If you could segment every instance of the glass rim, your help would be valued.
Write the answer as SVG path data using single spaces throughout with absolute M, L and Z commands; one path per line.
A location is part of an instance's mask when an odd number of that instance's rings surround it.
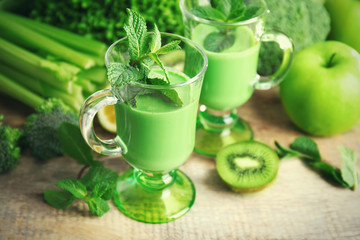
M 164 89 L 175 88 L 184 86 L 189 85 L 199 80 L 204 75 L 208 65 L 208 60 L 207 56 L 205 52 L 198 44 L 187 38 L 176 34 L 162 32 L 159 34 L 163 35 L 178 38 L 185 42 L 190 44 L 199 51 L 202 56 L 204 60 L 204 62 L 200 72 L 195 75 L 195 76 L 190 78 L 186 81 L 182 83 L 173 84 L 167 85 L 155 85 L 143 83 L 141 83 L 134 81 L 128 83 L 127 85 L 137 86 L 142 88 L 155 89 Z M 120 42 L 121 42 L 127 39 L 127 37 L 124 37 L 119 39 L 110 45 L 105 54 L 105 64 L 107 69 L 110 63 L 108 56 L 113 48 Z M 148 32 L 149 34 L 153 34 L 153 32 Z
M 185 5 L 185 1 L 187 0 L 180 0 L 180 8 L 184 14 L 188 16 L 192 19 L 198 22 L 211 25 L 222 26 L 234 26 L 247 25 L 253 23 L 257 21 L 266 14 L 270 12 L 265 1 L 263 0 L 259 0 L 263 5 L 266 8 L 261 13 L 249 19 L 241 21 L 229 23 L 210 20 L 203 18 L 197 16 L 190 12 L 186 6 Z

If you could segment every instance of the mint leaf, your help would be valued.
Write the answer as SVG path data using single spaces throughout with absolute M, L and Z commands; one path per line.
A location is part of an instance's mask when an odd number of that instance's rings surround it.
M 112 169 L 106 168 L 102 166 L 92 166 L 86 174 L 80 179 L 81 183 L 83 183 L 89 191 L 92 191 L 98 183 L 104 182 L 105 183 L 112 186 L 116 183 L 118 176 L 118 174 L 114 171 Z
M 123 86 L 132 81 L 136 81 L 140 80 L 144 78 L 144 74 L 134 67 L 122 63 L 116 62 L 112 63 L 111 62 L 108 68 L 108 71 L 107 76 L 108 74 L 108 79 L 112 87 L 119 87 Z
M 349 185 L 349 187 L 355 190 L 356 189 L 359 182 L 360 177 L 356 170 L 357 164 L 357 156 L 355 151 L 349 148 L 342 146 L 338 146 L 338 149 L 341 154 L 342 165 L 341 170 L 341 176 L 344 181 Z
M 161 37 L 160 33 L 156 24 L 155 23 L 154 30 L 154 35 L 153 33 L 152 38 L 150 44 L 150 48 L 151 52 L 156 52 L 159 48 L 160 50 L 161 44 Z
M 108 192 L 108 191 L 113 189 L 115 185 L 115 181 L 111 182 L 107 181 L 102 181 L 104 182 L 99 182 L 95 184 L 94 188 L 92 190 L 89 195 L 90 198 L 97 197 L 103 197 L 104 194 Z
M 66 209 L 75 199 L 75 198 L 71 193 L 62 191 L 50 190 L 46 190 L 44 193 L 44 198 L 47 203 L 52 206 L 58 209 Z
M 74 179 L 64 179 L 57 182 L 56 185 L 58 187 L 69 192 L 75 196 L 76 198 L 83 199 L 85 198 L 87 194 L 87 190 L 85 186 L 78 180 Z
M 282 146 L 276 141 L 275 142 L 275 146 L 277 147 L 277 151 L 276 151 L 280 159 L 284 159 L 289 158 L 301 156 L 301 153 L 298 152 Z
M 234 44 L 235 39 L 234 35 L 228 33 L 228 34 L 220 32 L 213 32 L 206 36 L 206 37 L 203 44 L 204 44 L 204 48 L 209 51 L 216 52 L 220 52 L 230 47 Z
M 226 16 L 220 11 L 217 9 L 213 8 L 210 6 L 196 6 L 190 10 L 191 13 L 198 17 L 205 19 L 216 21 L 224 21 L 226 20 Z
M 87 199 L 86 202 L 89 206 L 90 211 L 97 216 L 100 217 L 110 209 L 110 208 L 106 201 L 101 198 L 89 198 L 91 199 Z
M 316 143 L 310 138 L 308 137 L 302 136 L 295 139 L 295 140 L 290 146 L 291 149 L 297 151 L 301 153 L 303 158 L 304 157 L 316 161 L 321 161 L 321 157 Z
M 165 78 L 168 84 L 170 84 L 169 74 L 168 74 L 167 70 L 159 58 L 157 54 L 151 53 L 148 55 L 160 66 L 163 71 L 165 75 Z
M 230 13 L 230 14 L 228 17 L 228 22 L 237 22 L 247 20 L 252 18 L 257 15 L 258 15 L 258 12 L 262 9 L 259 7 L 254 7 L 248 6 L 250 7 L 246 7 L 240 8 Z
M 129 16 L 128 21 L 125 25 L 124 28 L 127 34 L 127 36 L 129 44 L 129 51 L 131 60 L 139 59 L 142 55 L 146 54 L 148 48 L 147 33 L 147 29 L 145 20 L 141 15 L 136 12 L 131 10 L 132 9 L 127 9 L 128 14 Z
M 66 122 L 65 122 L 60 125 L 58 132 L 59 141 L 64 152 L 64 153 L 68 155 L 79 163 L 85 165 L 90 164 L 94 161 L 92 153 L 92 150 L 86 142 L 82 136 L 79 126 Z
M 173 41 L 163 46 L 156 51 L 154 52 L 157 54 L 165 54 L 170 52 L 174 50 L 181 50 L 181 47 L 178 45 L 182 42 L 180 40 L 177 40 Z

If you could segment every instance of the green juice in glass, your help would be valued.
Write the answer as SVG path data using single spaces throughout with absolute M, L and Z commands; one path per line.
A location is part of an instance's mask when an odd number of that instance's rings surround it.
M 191 99 L 191 88 L 177 90 L 184 104 L 183 108 L 154 95 L 139 94 L 135 97 L 136 107 L 124 103 L 116 105 L 117 133 L 124 142 L 128 149 L 126 154 L 122 154 L 128 163 L 144 171 L 161 172 L 167 171 L 175 169 L 184 163 L 193 151 L 195 138 L 196 118 L 198 102 Z M 176 84 L 184 82 L 189 79 L 186 75 L 173 71 L 169 71 L 170 80 L 171 84 Z
M 206 105 L 209 109 L 225 111 L 231 110 L 240 106 L 246 102 L 252 95 L 254 90 L 253 84 L 257 76 L 257 65 L 259 53 L 260 43 L 256 41 L 251 31 L 246 27 L 239 26 L 234 29 L 229 29 L 235 38 L 234 43 L 229 47 L 220 52 L 215 52 L 207 51 L 204 42 L 205 38 L 211 33 L 219 31 L 216 27 L 205 24 L 200 24 L 192 30 L 192 40 L 200 45 L 204 48 L 208 58 L 208 68 L 206 72 L 201 92 L 200 103 Z

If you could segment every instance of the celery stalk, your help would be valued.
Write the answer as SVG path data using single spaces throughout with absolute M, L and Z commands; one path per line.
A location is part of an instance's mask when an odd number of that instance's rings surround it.
M 57 57 L 61 58 L 67 61 L 85 69 L 91 68 L 96 65 L 95 61 L 91 58 L 86 55 L 80 53 L 58 42 L 27 27 L 6 17 L 6 15 L 0 10 L 0 36 L 18 44 L 18 45 L 27 47 L 27 48 L 45 52 Z
M 45 99 L 36 94 L 30 91 L 19 84 L 13 81 L 4 75 L 0 73 L 0 86 L 1 84 L 0 92 L 2 92 L 16 99 L 33 108 L 34 108 L 41 104 L 44 100 Z
M 42 81 L 46 82 L 56 88 L 61 89 L 68 92 L 71 92 L 72 82 L 70 81 L 75 79 L 75 75 L 72 68 L 66 74 L 66 69 L 40 57 L 5 40 L 0 38 L 0 61 L 18 70 L 23 72 L 32 77 Z M 44 68 L 44 66 L 48 66 L 50 65 L 54 65 L 51 70 Z M 66 76 L 61 79 L 60 76 Z M 55 70 L 57 65 L 58 71 Z
M 101 42 L 84 37 L 62 29 L 27 18 L 8 12 L 1 12 L 4 16 L 37 32 L 52 38 L 72 48 L 80 51 L 97 57 L 104 61 L 105 52 L 107 48 L 106 44 Z
M 4 64 L 0 64 L 0 72 L 14 82 L 20 85 L 29 91 L 33 92 L 43 97 L 60 98 L 66 104 L 76 110 L 79 110 L 81 106 L 85 99 L 82 94 L 82 88 L 78 86 L 75 87 L 76 91 L 71 94 L 54 88 L 46 83 L 33 78 Z

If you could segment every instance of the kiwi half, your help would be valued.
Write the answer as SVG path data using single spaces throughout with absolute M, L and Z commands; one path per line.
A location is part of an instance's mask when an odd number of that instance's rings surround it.
M 279 166 L 279 158 L 275 151 L 265 144 L 252 140 L 250 141 L 243 141 L 232 144 L 225 147 L 219 151 L 216 157 L 216 168 L 218 173 L 225 183 L 227 183 L 234 191 L 249 192 L 257 191 L 262 189 L 271 183 L 275 178 L 277 174 Z

